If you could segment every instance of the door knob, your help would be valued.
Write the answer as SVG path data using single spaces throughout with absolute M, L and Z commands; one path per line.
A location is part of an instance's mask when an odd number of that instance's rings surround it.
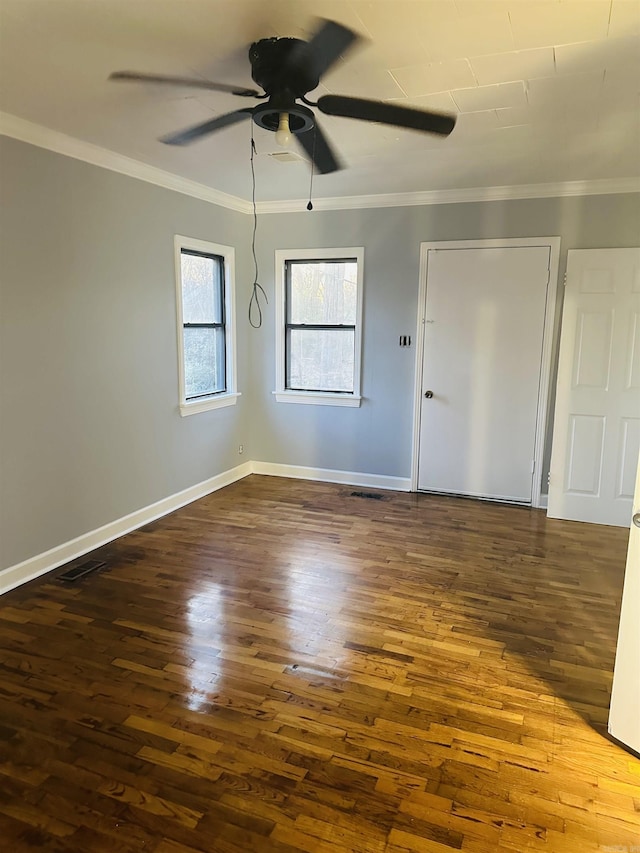
M 637 512 L 633 515 L 632 520 L 634 525 L 638 527 L 640 527 L 640 512 Z
M 433 398 L 433 391 L 429 390 L 427 390 L 424 395 L 425 397 L 425 398 L 429 399 Z

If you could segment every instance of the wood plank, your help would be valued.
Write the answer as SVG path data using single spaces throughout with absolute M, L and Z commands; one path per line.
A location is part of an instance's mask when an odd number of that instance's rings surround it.
M 445 851 L 573 853 L 640 844 L 640 762 L 604 736 L 626 551 L 626 531 L 550 520 L 540 511 L 444 497 L 387 492 L 383 502 L 362 501 L 346 486 L 251 476 L 124 537 L 92 554 L 109 568 L 69 586 L 46 577 L 6 594 L 0 602 L 0 835 L 12 851 L 198 853 L 441 853 Z

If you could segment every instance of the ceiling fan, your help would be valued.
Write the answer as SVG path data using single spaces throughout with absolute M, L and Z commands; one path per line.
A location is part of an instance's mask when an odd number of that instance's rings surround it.
M 325 174 L 342 168 L 330 144 L 318 125 L 311 106 L 326 114 L 374 122 L 447 136 L 454 129 L 455 116 L 406 107 L 387 102 L 331 94 L 322 96 L 315 102 L 308 100 L 305 95 L 316 88 L 322 75 L 358 40 L 357 34 L 340 24 L 328 20 L 322 22 L 308 42 L 294 38 L 266 38 L 252 44 L 249 50 L 252 80 L 263 89 L 262 93 L 255 89 L 189 78 L 122 71 L 110 74 L 112 80 L 149 82 L 227 92 L 241 97 L 258 99 L 266 102 L 231 112 L 161 138 L 162 142 L 172 145 L 186 145 L 206 135 L 237 123 L 250 117 L 259 126 L 276 133 L 276 141 L 286 146 L 293 135 L 310 158 L 316 171 Z

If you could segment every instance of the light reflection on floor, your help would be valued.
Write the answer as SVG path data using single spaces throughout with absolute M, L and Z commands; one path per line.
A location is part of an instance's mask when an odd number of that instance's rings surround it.
M 340 545 L 324 542 L 320 552 L 310 558 L 308 545 L 289 549 L 286 555 L 288 603 L 291 616 L 287 619 L 288 635 L 288 645 L 293 654 L 298 653 L 296 661 L 291 661 L 302 671 L 310 665 L 317 669 L 331 671 L 335 668 L 345 640 L 346 629 L 340 618 L 346 587 L 349 581 L 349 560 L 340 549 Z
M 279 565 L 283 586 L 286 590 L 287 606 L 283 609 L 281 591 L 262 589 L 258 583 L 253 590 L 240 590 L 234 585 L 210 581 L 188 599 L 186 611 L 187 626 L 190 635 L 189 652 L 191 660 L 186 669 L 189 689 L 186 704 L 189 710 L 206 713 L 222 691 L 228 664 L 218 656 L 225 648 L 233 653 L 244 654 L 249 636 L 261 642 L 263 655 L 274 655 L 301 678 L 335 677 L 338 659 L 344 658 L 344 646 L 348 632 L 348 622 L 341 615 L 345 591 L 351 579 L 350 566 L 337 542 L 328 546 L 324 542 L 321 553 L 310 559 L 308 544 L 301 543 L 270 558 Z M 272 628 L 267 636 L 259 637 L 259 628 L 247 626 L 245 618 L 235 622 L 233 608 L 225 603 L 239 597 L 255 609 L 257 620 L 261 613 L 266 615 Z
M 221 586 L 215 583 L 209 583 L 205 589 L 192 596 L 187 603 L 187 617 L 191 639 L 189 649 L 192 659 L 189 669 L 190 692 L 187 698 L 187 706 L 189 710 L 202 711 L 210 704 L 210 694 L 218 688 L 223 676 L 223 667 L 217 657 L 223 641 L 224 631 L 224 617 L 223 596 Z

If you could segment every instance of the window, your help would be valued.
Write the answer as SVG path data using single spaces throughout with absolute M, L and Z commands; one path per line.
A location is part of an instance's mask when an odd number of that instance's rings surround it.
M 276 252 L 277 310 L 278 314 L 277 379 L 276 399 L 280 402 L 294 402 L 349 406 L 360 406 L 360 372 L 363 248 L 343 248 L 314 250 L 281 250 Z
M 175 241 L 178 331 L 180 410 L 182 416 L 235 404 L 238 396 L 235 385 L 235 343 L 233 305 L 234 248 L 176 236 Z

